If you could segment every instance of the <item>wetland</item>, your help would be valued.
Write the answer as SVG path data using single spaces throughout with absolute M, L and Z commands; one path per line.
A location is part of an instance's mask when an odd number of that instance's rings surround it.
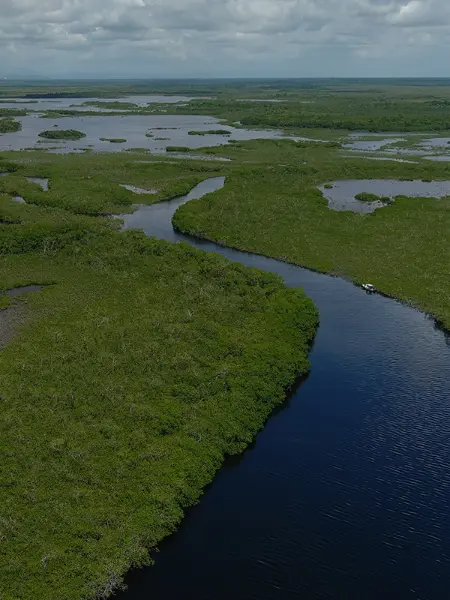
M 449 280 L 450 183 L 446 84 L 324 81 L 318 82 L 203 82 L 147 84 L 140 97 L 132 83 L 6 86 L 0 109 L 22 113 L 2 118 L 19 125 L 0 134 L 0 364 L 2 459 L 0 497 L 0 595 L 18 600 L 97 599 L 116 593 L 121 600 L 197 598 L 279 600 L 307 598 L 442 600 L 450 584 L 449 430 L 450 327 Z M 57 136 L 70 129 L 87 134 L 82 140 L 38 140 L 44 129 Z M 380 293 L 367 294 L 360 285 L 370 281 Z

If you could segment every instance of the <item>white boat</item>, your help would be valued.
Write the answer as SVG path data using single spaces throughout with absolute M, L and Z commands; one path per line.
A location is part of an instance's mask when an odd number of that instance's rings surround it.
M 369 283 L 365 283 L 367 284 L 363 284 L 362 287 L 365 291 L 370 292 L 372 293 L 376 291 L 375 287 L 371 284 Z

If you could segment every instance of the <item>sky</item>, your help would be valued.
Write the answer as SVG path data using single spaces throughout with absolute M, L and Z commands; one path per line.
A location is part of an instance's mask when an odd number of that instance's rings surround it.
M 450 0 L 0 0 L 0 77 L 99 77 L 104 78 L 223 77 L 450 77 Z

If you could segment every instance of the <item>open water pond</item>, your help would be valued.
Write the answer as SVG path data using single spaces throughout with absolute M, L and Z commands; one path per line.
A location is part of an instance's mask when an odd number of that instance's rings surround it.
M 432 156 L 425 156 L 423 157 L 424 159 L 438 162 L 446 162 L 450 161 L 450 155 L 436 155 Z
M 428 138 L 423 140 L 420 144 L 420 145 L 425 147 L 428 148 L 446 148 L 450 149 L 450 138 L 448 137 L 444 137 L 442 138 Z
M 189 510 L 179 530 L 161 545 L 161 553 L 155 556 L 155 566 L 131 573 L 127 578 L 128 590 L 115 596 L 119 600 L 213 600 L 448 600 L 450 587 L 450 339 L 424 314 L 377 294 L 369 295 L 345 280 L 310 272 L 297 266 L 227 248 L 174 232 L 170 218 L 182 203 L 223 187 L 224 178 L 215 178 L 202 183 L 183 198 L 140 208 L 134 215 L 126 215 L 127 227 L 142 228 L 147 234 L 174 242 L 183 241 L 208 251 L 219 253 L 233 261 L 279 274 L 290 287 L 302 286 L 318 307 L 321 322 L 311 355 L 312 373 L 280 411 L 275 412 L 255 442 L 243 455 L 227 461 L 197 505 Z
M 117 152 L 125 149 L 142 148 L 155 153 L 164 153 L 168 146 L 186 147 L 195 149 L 207 146 L 217 146 L 228 143 L 230 139 L 241 141 L 256 139 L 286 139 L 281 132 L 274 130 L 250 130 L 222 125 L 219 120 L 211 117 L 192 115 L 167 115 L 81 116 L 53 119 L 41 118 L 36 114 L 18 118 L 22 125 L 22 131 L 7 133 L 0 136 L 0 150 L 19 150 L 32 147 L 53 152 L 64 153 L 83 150 L 88 147 L 94 151 Z M 79 140 L 43 140 L 38 136 L 43 130 L 64 130 L 72 129 L 82 132 L 87 136 Z M 202 135 L 189 135 L 189 131 L 207 131 L 216 129 L 226 129 L 231 135 L 206 134 Z M 124 138 L 126 142 L 119 144 L 103 143 L 99 138 Z M 146 137 L 148 132 L 154 137 Z M 51 142 L 51 147 L 46 146 Z
M 448 160 L 447 156 L 438 154 L 434 156 L 423 156 L 424 154 L 446 150 L 450 150 L 450 137 L 432 137 L 428 134 L 410 133 L 403 134 L 387 133 L 373 133 L 355 132 L 348 135 L 346 142 L 342 145 L 344 149 L 357 152 L 369 151 L 376 152 L 381 152 L 387 155 L 395 154 L 396 155 L 419 156 L 431 160 Z M 396 147 L 391 145 L 396 143 L 410 140 L 413 135 L 414 141 L 407 147 Z
M 396 196 L 440 198 L 450 194 L 450 181 L 439 181 L 425 182 L 420 180 L 408 181 L 368 179 L 366 180 L 347 180 L 331 182 L 332 188 L 326 188 L 326 184 L 318 187 L 328 201 L 329 208 L 338 211 L 350 211 L 362 213 L 370 213 L 386 205 L 381 201 L 370 202 L 359 200 L 355 197 L 361 193 L 375 194 L 380 197 L 388 197 L 393 200 Z

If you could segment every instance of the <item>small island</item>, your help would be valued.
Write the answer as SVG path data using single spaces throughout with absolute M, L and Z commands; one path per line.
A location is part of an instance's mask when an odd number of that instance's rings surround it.
M 372 202 L 379 201 L 382 199 L 377 194 L 366 192 L 362 192 L 355 195 L 355 199 L 360 201 L 367 202 Z
M 68 130 L 47 130 L 42 132 L 37 135 L 42 138 L 50 139 L 54 140 L 58 139 L 63 140 L 78 140 L 86 137 L 86 134 L 82 132 L 75 130 L 72 129 Z
M 120 110 L 134 110 L 140 107 L 136 104 L 131 102 L 115 101 L 87 101 L 82 104 L 82 106 L 87 106 L 87 107 L 91 106 L 99 109 Z M 74 104 L 73 107 L 77 107 L 80 105 Z
M 0 118 L 0 134 L 3 133 L 7 133 L 20 131 L 22 126 L 20 122 L 15 120 L 16 119 L 8 118 Z
M 125 143 L 127 140 L 124 138 L 109 138 L 101 137 L 100 140 L 101 141 L 113 143 Z
M 167 152 L 182 153 L 187 153 L 191 151 L 192 149 L 188 147 L 182 146 L 167 146 L 166 150 Z
M 218 129 L 216 130 L 196 131 L 190 131 L 189 130 L 188 135 L 194 136 L 195 135 L 199 136 L 212 135 L 231 135 L 232 132 L 222 129 Z

